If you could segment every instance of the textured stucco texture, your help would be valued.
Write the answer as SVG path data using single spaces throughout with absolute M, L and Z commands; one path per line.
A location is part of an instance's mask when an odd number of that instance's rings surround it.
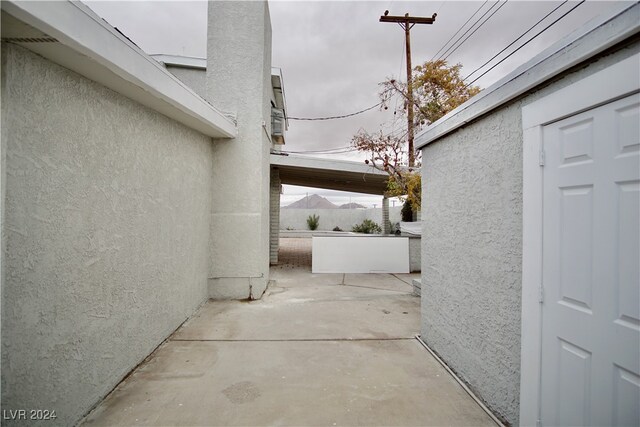
M 450 367 L 477 390 L 493 409 L 512 422 L 518 419 L 520 348 L 520 309 L 522 221 L 521 115 L 517 104 L 461 130 L 449 137 L 428 146 L 423 151 L 423 176 L 425 181 L 423 203 L 422 335 L 426 342 L 447 361 Z
M 222 183 L 214 192 L 211 224 L 212 257 L 217 261 L 211 265 L 209 288 L 211 298 L 223 299 L 260 298 L 266 288 L 269 278 L 269 227 L 270 163 L 269 165 L 271 112 L 270 100 L 273 92 L 271 84 L 271 27 L 267 2 L 209 2 L 208 8 L 207 95 L 210 102 L 222 111 L 231 115 L 237 120 L 238 135 L 234 140 L 217 141 L 214 147 L 214 181 Z
M 167 70 L 177 77 L 181 81 L 201 97 L 206 99 L 206 72 L 205 70 L 166 65 Z
M 73 425 L 206 300 L 209 263 L 209 225 L 213 186 L 212 140 L 97 84 L 14 45 L 2 43 L 2 135 L 6 153 L 6 172 L 4 282 L 2 290 L 2 409 L 43 409 L 56 411 L 56 425 Z
M 522 266 L 522 107 L 638 52 L 638 43 L 626 47 L 614 49 L 550 81 L 510 103 L 423 148 L 423 187 L 422 290 L 422 337 L 444 360 L 487 404 L 499 417 L 516 426 L 519 420 Z

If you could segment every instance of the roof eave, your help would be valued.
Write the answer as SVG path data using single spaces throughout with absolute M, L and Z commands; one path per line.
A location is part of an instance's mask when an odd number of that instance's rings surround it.
M 64 1 L 48 2 L 35 2 L 7 0 L 1 2 L 2 10 L 18 20 L 56 39 L 59 43 L 16 43 L 62 66 L 80 74 L 206 135 L 216 138 L 235 138 L 238 129 L 234 123 L 169 72 L 159 63 L 108 24 L 81 2 Z

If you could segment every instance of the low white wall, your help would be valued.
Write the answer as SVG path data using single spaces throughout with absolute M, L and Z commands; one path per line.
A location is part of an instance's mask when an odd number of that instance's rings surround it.
M 2 151 L 6 158 L 3 180 L 5 187 L 3 235 L 2 338 L 2 410 L 44 409 L 57 411 L 55 425 L 73 425 L 206 300 L 209 259 L 209 227 L 213 194 L 218 186 L 213 179 L 213 152 L 211 139 L 22 48 L 2 42 Z
M 314 214 L 320 216 L 318 230 L 330 231 L 337 226 L 344 231 L 351 231 L 353 226 L 361 223 L 365 219 L 371 219 L 382 227 L 382 208 L 354 209 L 290 209 L 280 208 L 280 229 L 283 230 L 291 229 L 296 230 L 308 230 L 307 218 Z M 394 224 L 401 221 L 401 206 L 398 206 L 389 208 L 389 218 L 391 223 Z
M 359 236 L 363 235 L 359 233 L 347 232 L 319 231 L 300 230 L 296 231 L 281 230 L 279 234 L 279 238 L 311 238 L 315 236 Z M 399 237 L 407 237 L 409 241 L 409 254 L 410 272 L 421 272 L 421 237 L 410 235 L 403 235 Z M 393 238 L 394 236 L 388 236 Z
M 312 241 L 312 273 L 409 273 L 409 239 L 405 237 L 395 237 L 355 234 L 354 235 L 332 236 L 313 236 Z

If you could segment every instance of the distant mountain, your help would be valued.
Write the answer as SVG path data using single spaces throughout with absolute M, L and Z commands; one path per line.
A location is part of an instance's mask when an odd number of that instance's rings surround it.
M 360 204 L 354 202 L 345 204 L 339 206 L 340 209 L 361 209 L 366 208 L 366 207 Z
M 288 209 L 307 209 L 305 208 L 314 209 L 336 209 L 339 207 L 325 198 L 315 194 L 308 196 L 303 198 L 289 205 L 282 207 Z

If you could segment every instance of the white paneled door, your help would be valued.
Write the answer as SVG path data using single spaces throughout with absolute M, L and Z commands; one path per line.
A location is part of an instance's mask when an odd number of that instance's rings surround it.
M 640 96 L 636 94 L 583 112 L 542 127 L 543 168 L 542 247 L 542 341 L 540 383 L 540 418 L 543 425 L 640 425 L 640 419 L 640 100 Z

